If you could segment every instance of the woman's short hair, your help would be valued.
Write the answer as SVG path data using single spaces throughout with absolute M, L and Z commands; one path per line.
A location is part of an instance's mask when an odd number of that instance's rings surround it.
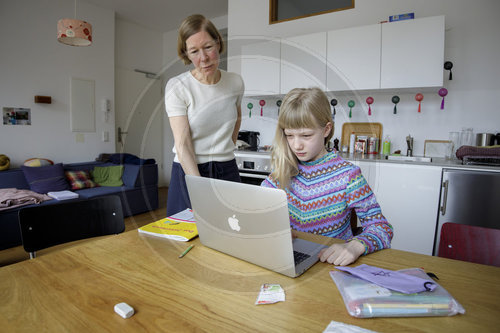
M 188 58 L 187 53 L 186 40 L 193 35 L 201 31 L 206 31 L 219 45 L 219 55 L 225 51 L 225 44 L 220 33 L 213 23 L 202 15 L 200 14 L 195 14 L 186 18 L 182 23 L 179 29 L 177 47 L 178 56 L 181 58 L 186 65 L 191 64 L 191 60 Z

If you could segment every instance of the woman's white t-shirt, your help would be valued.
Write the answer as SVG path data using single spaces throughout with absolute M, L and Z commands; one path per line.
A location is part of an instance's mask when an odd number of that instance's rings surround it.
M 241 105 L 242 98 L 244 91 L 244 84 L 240 75 L 220 70 L 222 78 L 215 84 L 211 85 L 201 83 L 188 71 L 170 79 L 166 85 L 165 94 L 165 108 L 169 117 L 180 116 L 187 116 L 190 128 L 195 155 L 197 163 L 205 163 L 211 161 L 217 161 L 222 162 L 232 160 L 234 156 L 234 144 L 232 140 L 232 136 L 237 118 L 237 106 Z M 174 161 L 179 162 L 177 153 Z M 176 153 L 175 145 L 172 152 Z

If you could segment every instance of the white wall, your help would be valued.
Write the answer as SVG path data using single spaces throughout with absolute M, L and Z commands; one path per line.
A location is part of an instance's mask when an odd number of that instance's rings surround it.
M 377 23 L 388 19 L 389 15 L 413 12 L 417 18 L 430 16 L 445 15 L 445 59 L 453 62 L 453 81 L 448 81 L 448 71 L 443 71 L 445 86 L 449 92 L 445 100 L 445 110 L 439 110 L 441 100 L 436 91 L 425 91 L 421 114 L 417 113 L 418 103 L 413 99 L 418 90 L 398 90 L 370 93 L 375 101 L 372 107 L 373 116 L 367 117 L 366 92 L 359 92 L 336 97 L 339 101 L 334 137 L 340 137 L 343 122 L 349 121 L 347 103 L 350 98 L 357 102 L 350 122 L 382 122 L 385 134 L 391 134 L 394 149 L 406 151 L 405 136 L 411 134 L 415 139 L 414 155 L 422 155 L 425 139 L 448 140 L 448 132 L 460 130 L 464 127 L 472 127 L 475 133 L 484 132 L 500 132 L 500 115 L 497 98 L 500 94 L 500 67 L 497 60 L 500 55 L 500 45 L 498 38 L 500 23 L 497 16 L 500 11 L 500 2 L 493 0 L 470 1 L 466 0 L 356 0 L 354 9 L 315 16 L 277 24 L 269 25 L 269 0 L 248 1 L 244 0 L 228 0 L 228 34 L 230 40 L 238 40 L 248 36 L 255 36 L 279 38 Z M 271 144 L 274 118 L 260 119 L 255 117 L 250 121 L 244 118 L 242 128 L 264 132 L 261 136 L 261 144 Z M 275 103 L 279 96 L 266 97 L 265 113 L 276 115 L 277 111 Z M 254 106 L 252 114 L 259 112 L 258 99 L 245 98 L 243 104 L 244 114 L 248 114 L 247 103 L 252 102 Z M 401 100 L 397 107 L 399 114 L 393 115 L 391 96 L 398 94 Z
M 154 158 L 158 164 L 159 170 L 159 186 L 165 186 L 166 182 L 163 170 L 163 128 L 162 123 L 164 108 L 162 101 L 162 79 L 147 78 L 145 74 L 135 72 L 136 69 L 154 73 L 161 72 L 163 57 L 163 46 L 162 33 L 152 30 L 122 19 L 116 19 L 115 57 L 116 71 L 115 77 L 116 101 L 116 128 L 120 127 L 123 132 L 127 132 L 116 145 L 117 152 L 123 152 L 133 154 L 142 158 Z
M 10 157 L 12 167 L 20 166 L 27 158 L 41 157 L 64 163 L 94 160 L 101 153 L 115 152 L 114 133 L 114 12 L 79 1 L 78 6 L 78 18 L 91 22 L 93 29 L 93 44 L 88 47 L 72 47 L 57 42 L 57 21 L 62 18 L 74 16 L 74 2 L 65 0 L 18 0 L 18 1 L 0 1 L 0 43 L 2 50 L 0 54 L 0 107 L 19 107 L 31 109 L 32 125 L 0 125 L 0 153 Z M 96 132 L 78 134 L 70 131 L 69 89 L 71 77 L 75 77 L 95 80 L 96 116 Z M 112 111 L 108 122 L 104 122 L 100 110 L 100 101 L 104 98 L 111 100 Z M 52 96 L 52 104 L 34 104 L 34 95 Z M 109 131 L 109 143 L 101 140 L 103 131 Z

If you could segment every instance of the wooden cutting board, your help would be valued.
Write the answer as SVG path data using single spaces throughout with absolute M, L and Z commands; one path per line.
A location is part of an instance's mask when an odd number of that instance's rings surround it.
M 345 145 L 349 147 L 350 136 L 353 131 L 357 136 L 362 136 L 377 137 L 379 140 L 379 153 L 381 150 L 381 144 L 382 140 L 383 128 L 382 124 L 377 122 L 369 123 L 371 122 L 347 122 L 349 123 L 344 123 L 342 127 L 341 146 Z

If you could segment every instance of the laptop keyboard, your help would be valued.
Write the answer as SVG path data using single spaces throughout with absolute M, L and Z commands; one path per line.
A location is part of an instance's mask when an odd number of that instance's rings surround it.
M 295 265 L 297 265 L 299 264 L 306 259 L 310 257 L 308 254 L 296 251 L 292 251 L 294 252 L 294 257 Z

